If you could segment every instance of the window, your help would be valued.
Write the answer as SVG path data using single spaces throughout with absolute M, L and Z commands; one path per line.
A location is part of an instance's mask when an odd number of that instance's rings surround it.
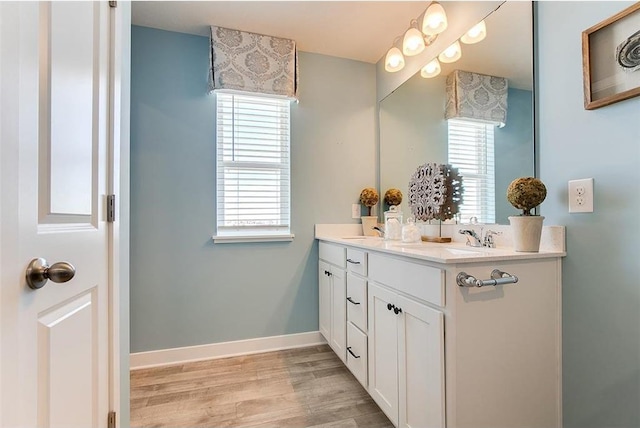
M 230 93 L 217 93 L 217 236 L 213 237 L 216 242 L 279 240 L 291 240 L 290 229 L 290 101 L 285 99 Z
M 448 155 L 449 163 L 458 168 L 463 179 L 464 193 L 460 213 L 462 221 L 467 221 L 474 216 L 482 223 L 495 223 L 495 171 L 494 148 L 494 125 L 473 121 L 454 119 L 449 119 L 448 124 Z

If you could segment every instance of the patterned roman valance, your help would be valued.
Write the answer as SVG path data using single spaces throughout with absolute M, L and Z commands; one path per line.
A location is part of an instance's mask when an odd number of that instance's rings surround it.
M 458 70 L 456 70 L 447 76 L 446 83 L 446 93 L 447 99 L 445 111 L 445 120 L 454 118 L 475 120 L 485 122 L 493 123 L 500 127 L 506 125 L 508 82 L 506 78 L 492 76 Z
M 295 41 L 220 27 L 212 26 L 210 42 L 210 59 L 209 90 L 230 89 L 263 94 L 276 95 L 297 99 L 297 54 Z

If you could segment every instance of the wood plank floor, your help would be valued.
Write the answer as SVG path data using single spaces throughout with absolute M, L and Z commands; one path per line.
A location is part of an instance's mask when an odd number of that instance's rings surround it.
M 358 382 L 327 345 L 205 361 L 131 371 L 131 427 L 346 427 L 389 428 L 394 427 Z

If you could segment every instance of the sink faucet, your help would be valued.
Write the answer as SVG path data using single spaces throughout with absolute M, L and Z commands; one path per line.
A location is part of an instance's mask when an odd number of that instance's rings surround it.
M 501 232 L 496 232 L 492 230 L 487 230 L 483 239 L 482 243 L 484 247 L 493 248 L 495 248 L 495 243 L 494 236 L 499 235 L 501 235 Z
M 474 230 L 466 229 L 461 229 L 460 228 L 459 233 L 467 236 L 467 244 L 468 246 L 477 247 L 482 247 L 483 245 L 481 239 Z M 482 229 L 480 233 L 482 236 Z
M 467 236 L 467 245 L 474 247 L 480 247 L 495 248 L 495 243 L 494 236 L 502 234 L 500 232 L 496 232 L 492 230 L 487 230 L 483 237 L 483 228 L 480 228 L 480 236 L 474 230 L 468 229 L 460 229 L 459 233 Z

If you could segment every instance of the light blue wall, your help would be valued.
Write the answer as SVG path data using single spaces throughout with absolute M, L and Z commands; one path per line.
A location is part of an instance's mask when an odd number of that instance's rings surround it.
M 581 46 L 581 32 L 627 7 L 634 2 L 539 2 L 538 7 L 539 72 L 538 76 L 539 92 L 540 172 L 549 192 L 541 208 L 547 224 L 567 225 L 567 255 L 563 264 L 563 378 L 564 424 L 565 428 L 640 427 L 640 283 L 638 279 L 640 231 L 638 225 L 640 203 L 640 97 L 591 111 L 583 109 Z M 568 214 L 567 180 L 588 177 L 595 178 L 595 212 L 591 214 Z
M 508 106 L 507 121 L 505 127 L 495 129 L 494 144 L 496 168 L 495 173 L 496 205 L 496 223 L 503 224 L 508 224 L 508 216 L 517 215 L 518 211 L 506 200 L 506 190 L 511 181 L 519 177 L 533 175 L 534 166 L 533 135 L 533 114 L 532 91 L 510 88 L 508 92 Z
M 300 52 L 300 104 L 292 104 L 292 229 L 296 236 L 292 243 L 251 244 L 213 244 L 211 238 L 215 230 L 215 97 L 207 94 L 208 38 L 133 26 L 132 31 L 131 156 L 131 351 L 136 352 L 318 330 L 318 307 L 317 286 L 317 248 L 313 236 L 315 223 L 349 223 L 351 203 L 356 202 L 362 187 L 375 186 L 376 142 L 375 65 Z

